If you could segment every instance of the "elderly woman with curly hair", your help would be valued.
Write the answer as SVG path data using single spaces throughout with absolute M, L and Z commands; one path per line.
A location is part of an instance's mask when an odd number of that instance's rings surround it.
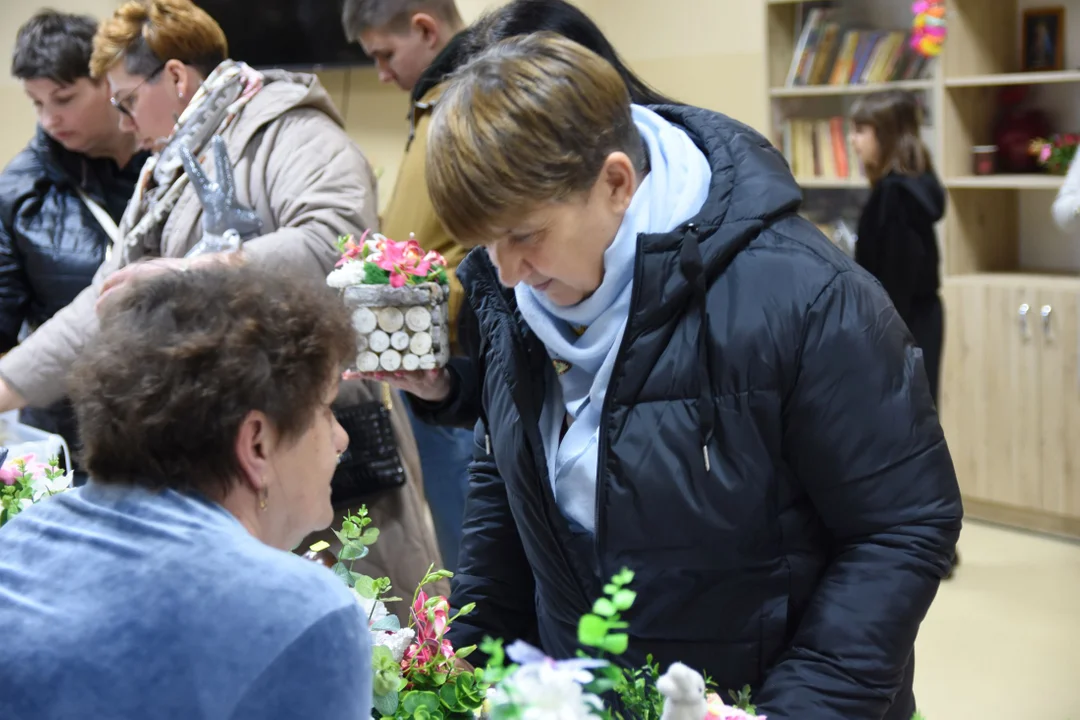
M 222 239 L 231 229 L 239 236 L 244 257 L 264 267 L 290 267 L 324 279 L 338 258 L 337 239 L 343 235 L 359 235 L 377 225 L 374 177 L 366 157 L 344 131 L 342 118 L 316 76 L 273 70 L 259 71 L 229 57 L 227 39 L 216 21 L 190 0 L 127 0 L 100 25 L 89 64 L 92 76 L 108 84 L 123 130 L 133 134 L 141 147 L 154 153 L 144 167 L 119 228 L 121 239 L 110 261 L 103 264 L 90 286 L 0 361 L 0 411 L 49 404 L 62 395 L 72 364 L 96 327 L 95 306 L 100 298 L 134 278 L 153 272 L 229 260 L 234 253 L 199 251 L 232 247 Z M 350 449 L 335 478 L 335 504 L 343 507 L 367 500 L 385 541 L 364 562 L 369 573 L 389 576 L 397 588 L 413 587 L 440 557 L 420 490 L 418 457 L 403 406 L 387 419 L 369 385 L 348 383 L 336 401 L 339 418 L 356 438 L 391 436 L 397 441 L 384 443 L 377 460 L 397 486 L 386 488 L 365 481 L 364 464 L 355 462 L 360 442 Z M 405 475 L 415 478 L 413 483 L 399 484 Z M 389 545 L 396 548 L 393 558 L 385 554 Z
M 93 479 L 85 486 L 34 505 L 4 527 L 0 551 L 0 661 L 5 677 L 0 716 L 6 718 L 319 718 L 370 719 L 370 663 L 366 617 L 350 590 L 326 568 L 289 553 L 305 536 L 332 523 L 331 478 L 349 439 L 331 411 L 342 366 L 355 348 L 348 313 L 327 289 L 307 278 L 245 266 L 235 269 L 219 265 L 183 273 L 171 272 L 135 281 L 138 292 L 122 292 L 106 306 L 99 334 L 90 341 L 75 367 L 72 396 L 84 443 L 83 460 Z

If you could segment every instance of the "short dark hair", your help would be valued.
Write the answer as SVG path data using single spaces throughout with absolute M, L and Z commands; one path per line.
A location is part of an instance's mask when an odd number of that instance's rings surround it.
M 553 32 L 585 47 L 609 62 L 621 76 L 630 94 L 632 103 L 643 105 L 673 105 L 679 103 L 657 91 L 635 74 L 624 62 L 608 39 L 590 17 L 578 7 L 564 0 L 514 0 L 510 3 L 486 13 L 468 29 L 464 53 L 465 60 L 478 55 L 499 42 L 511 37 L 545 31 Z
M 342 19 L 346 36 L 349 41 L 356 42 L 362 33 L 370 29 L 397 31 L 405 29 L 413 14 L 419 12 L 425 12 L 440 18 L 456 29 L 463 24 L 455 0 L 344 0 Z
M 105 308 L 99 334 L 88 343 L 74 365 L 70 392 L 80 429 L 83 465 L 97 482 L 200 492 L 216 500 L 225 496 L 240 476 L 235 444 L 240 425 L 252 410 L 264 413 L 285 442 L 298 438 L 309 428 L 340 370 L 355 353 L 355 334 L 343 302 L 324 283 L 294 271 L 268 270 L 251 263 L 240 267 L 215 266 L 183 272 L 166 272 L 138 282 Z
M 49 9 L 40 11 L 18 29 L 12 59 L 11 73 L 18 80 L 49 79 L 61 85 L 69 85 L 82 78 L 90 78 L 89 64 L 93 48 L 93 38 L 97 28 L 97 21 L 89 16 L 64 13 Z

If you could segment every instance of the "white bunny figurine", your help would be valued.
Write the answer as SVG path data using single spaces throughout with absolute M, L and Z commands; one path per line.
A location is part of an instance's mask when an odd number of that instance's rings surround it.
M 664 709 L 660 720 L 703 720 L 708 714 L 708 707 L 705 697 L 705 683 L 701 674 L 680 663 L 674 663 L 657 682 L 657 688 L 665 698 Z

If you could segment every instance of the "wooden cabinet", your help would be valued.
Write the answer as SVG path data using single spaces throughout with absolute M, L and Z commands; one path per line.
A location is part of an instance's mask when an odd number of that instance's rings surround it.
M 970 515 L 1080 536 L 1080 279 L 1019 274 L 958 276 L 947 279 L 942 290 L 947 314 L 942 385 L 941 417 Z

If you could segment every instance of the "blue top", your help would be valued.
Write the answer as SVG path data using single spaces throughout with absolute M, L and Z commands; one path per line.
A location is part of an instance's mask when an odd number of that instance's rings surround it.
M 325 567 L 263 544 L 218 504 L 170 491 L 161 493 L 91 483 L 85 487 L 42 501 L 0 528 L 0 664 L 4 690 L 0 691 L 0 718 L 31 720 L 49 718 L 174 719 L 369 719 L 371 703 L 370 640 L 366 619 L 349 589 Z

